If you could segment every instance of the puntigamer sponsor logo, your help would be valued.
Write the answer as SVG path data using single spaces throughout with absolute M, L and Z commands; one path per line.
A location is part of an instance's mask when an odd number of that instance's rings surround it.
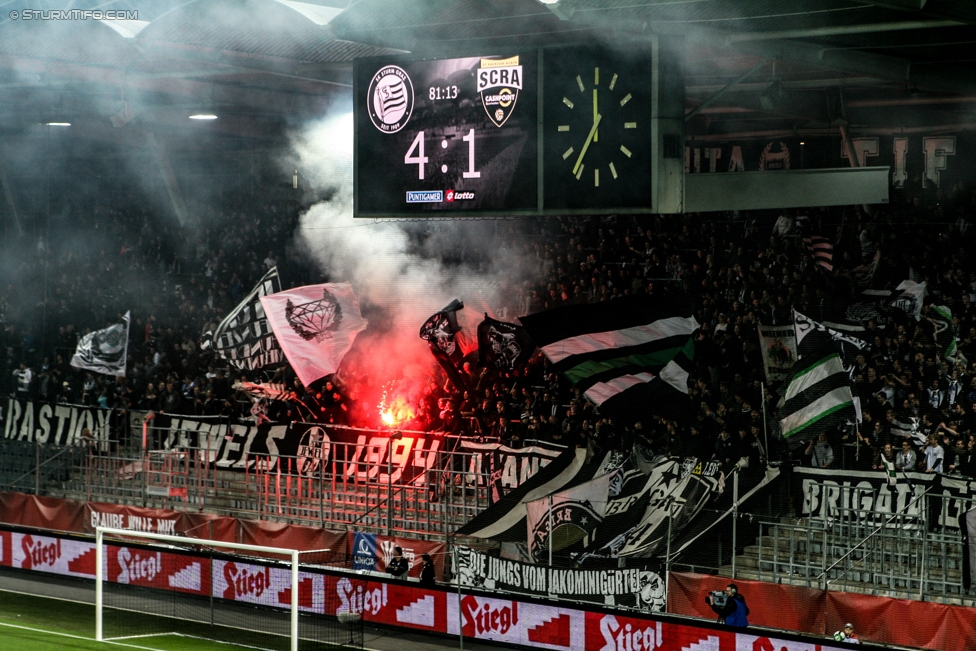
M 406 203 L 438 203 L 444 201 L 443 191 L 406 191 Z

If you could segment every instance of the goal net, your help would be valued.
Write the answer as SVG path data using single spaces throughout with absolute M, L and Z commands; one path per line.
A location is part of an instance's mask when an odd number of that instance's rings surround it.
M 314 651 L 344 647 L 362 648 L 362 620 L 355 614 L 344 613 L 337 605 L 336 589 L 326 589 L 337 582 L 309 565 L 301 565 L 302 551 L 98 527 L 96 531 L 96 638 L 100 641 L 140 638 L 139 646 L 152 647 L 147 638 L 170 636 L 192 637 L 268 651 Z M 308 554 L 305 562 L 314 562 L 316 554 Z

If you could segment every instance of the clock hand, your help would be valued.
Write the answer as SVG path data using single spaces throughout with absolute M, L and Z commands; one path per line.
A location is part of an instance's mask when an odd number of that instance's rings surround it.
M 597 115 L 592 127 L 579 155 L 577 161 L 572 171 L 574 175 L 576 174 L 580 166 L 589 146 L 593 139 L 597 131 L 598 126 L 602 118 L 602 115 Z

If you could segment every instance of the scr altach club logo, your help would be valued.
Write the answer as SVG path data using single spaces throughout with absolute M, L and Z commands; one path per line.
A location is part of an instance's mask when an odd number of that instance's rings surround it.
M 368 112 L 375 127 L 385 133 L 395 133 L 402 129 L 410 119 L 414 105 L 414 89 L 410 78 L 402 68 L 393 65 L 381 68 L 372 78 L 367 93 Z
M 518 91 L 522 89 L 522 67 L 519 63 L 519 55 L 506 59 L 481 59 L 481 65 L 477 72 L 477 90 L 481 95 L 484 107 L 489 117 L 497 127 L 501 127 L 511 115 L 513 111 L 518 98 Z
M 337 298 L 327 290 L 323 290 L 323 298 L 316 301 L 295 305 L 288 298 L 285 311 L 286 319 L 293 329 L 302 339 L 309 341 L 313 339 L 318 343 L 333 336 L 334 332 L 339 329 L 343 317 L 341 307 Z
M 445 201 L 449 202 L 460 201 L 467 201 L 475 199 L 475 193 L 470 191 L 457 191 L 450 189 L 445 192 Z

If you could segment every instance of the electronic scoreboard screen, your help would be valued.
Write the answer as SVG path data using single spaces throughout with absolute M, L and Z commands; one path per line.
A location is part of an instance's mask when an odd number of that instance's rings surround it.
M 677 66 L 666 66 L 657 49 L 619 51 L 588 46 L 568 46 L 516 52 L 506 51 L 471 57 L 421 60 L 401 57 L 360 59 L 354 62 L 355 186 L 354 214 L 358 217 L 396 217 L 416 215 L 489 215 L 604 214 L 614 212 L 655 212 L 654 172 L 662 170 L 660 147 L 653 146 L 665 120 L 679 143 L 683 120 L 683 81 Z M 668 70 L 660 79 L 655 78 L 653 70 Z
M 538 164 L 537 132 L 538 52 L 449 59 L 394 62 L 372 60 L 358 61 L 355 68 L 356 174 L 356 213 L 361 216 L 444 211 L 475 212 L 535 212 L 538 208 L 537 172 Z

